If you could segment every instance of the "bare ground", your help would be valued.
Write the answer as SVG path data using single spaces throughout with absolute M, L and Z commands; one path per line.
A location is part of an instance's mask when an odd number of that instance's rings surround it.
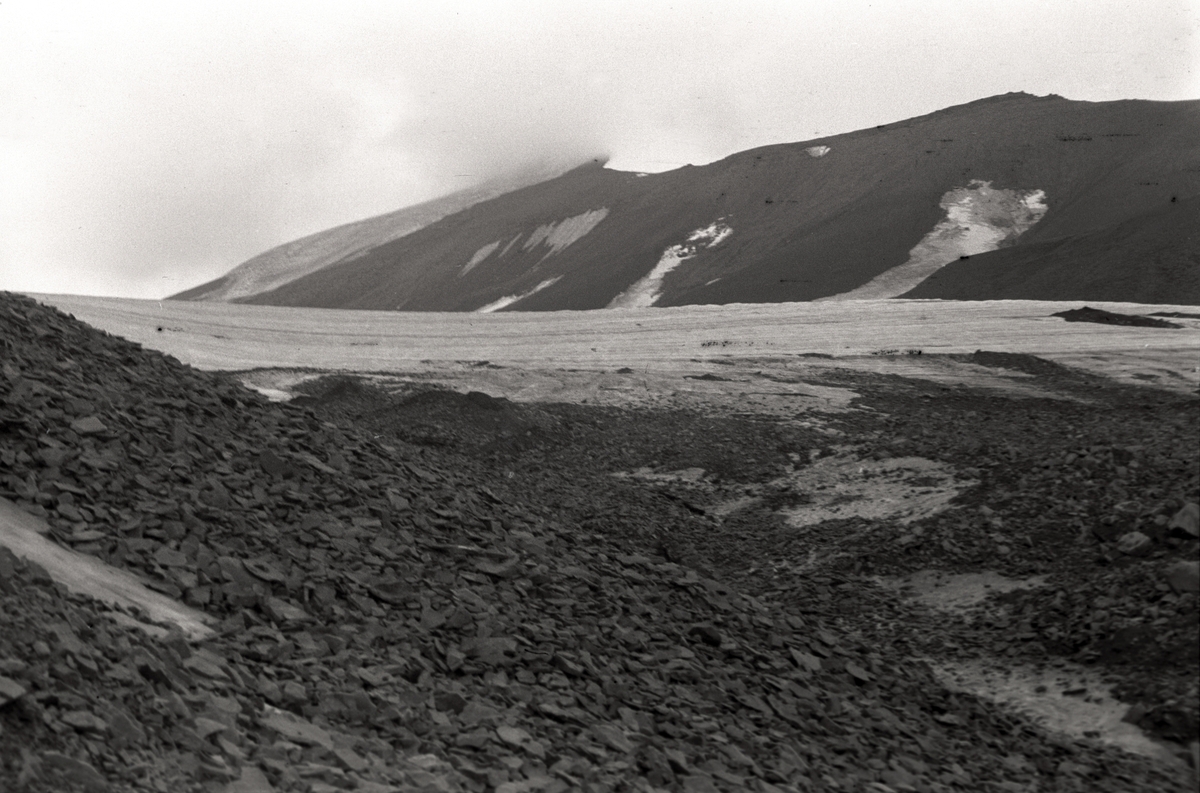
M 221 629 L 177 679 L 168 661 L 139 661 L 127 675 L 150 690 L 145 709 L 130 688 L 124 707 L 142 719 L 180 719 L 170 688 L 206 714 L 162 734 L 160 751 L 139 766 L 95 740 L 89 707 L 118 724 L 116 712 L 61 688 L 65 681 L 97 697 L 102 684 L 63 658 L 62 618 L 119 665 L 118 640 L 79 622 L 78 605 L 12 586 L 7 695 L 25 709 L 0 706 L 2 781 L 106 774 L 209 782 L 266 772 L 281 789 L 306 789 L 315 774 L 342 781 L 360 753 L 371 757 L 372 780 L 414 779 L 422 762 L 471 789 L 629 789 L 1140 789 L 1193 783 L 1198 719 L 1196 592 L 1175 571 L 1200 555 L 1189 507 L 1200 497 L 1194 329 L 1061 328 L 1026 306 L 985 307 L 983 322 L 953 334 L 965 308 L 925 305 L 857 306 L 892 313 L 880 348 L 852 324 L 789 334 L 756 309 L 716 332 L 712 312 L 646 314 L 657 335 L 629 329 L 593 361 L 566 317 L 508 320 L 482 328 L 428 326 L 405 344 L 332 324 L 302 354 L 263 339 L 305 319 L 275 314 L 178 313 L 162 330 L 144 328 L 149 306 L 81 301 L 100 327 L 115 318 L 183 360 L 233 372 L 211 377 L 13 302 L 7 384 L 6 450 L 23 474 L 5 479 L 8 496 L 49 514 L 50 537 L 155 578 L 157 587 L 222 618 Z M 211 696 L 214 684 L 236 692 L 242 717 L 205 737 L 231 699 Z M 110 427 L 104 446 L 80 435 L 88 409 Z M 256 403 L 234 381 L 290 398 L 289 406 Z M 419 591 L 370 572 L 378 567 L 420 577 Z M 28 756 L 30 722 L 56 751 Z M 540 347 L 528 340 L 532 326 L 563 332 Z M 1007 346 L 970 346 L 990 334 Z M 269 330 L 245 320 L 273 316 Z

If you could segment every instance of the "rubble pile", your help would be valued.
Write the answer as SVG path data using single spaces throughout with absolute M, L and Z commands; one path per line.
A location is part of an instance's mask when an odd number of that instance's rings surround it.
M 16 295 L 0 294 L 0 496 L 42 518 L 53 541 L 139 575 L 154 589 L 210 614 L 215 633 L 197 642 L 166 626 L 148 632 L 107 606 L 70 592 L 40 568 L 0 549 L 0 790 L 26 791 L 393 791 L 833 791 L 1185 790 L 1187 779 L 1144 758 L 1046 733 L 980 700 L 943 689 L 926 666 L 896 647 L 847 628 L 846 604 L 875 602 L 827 575 L 793 580 L 785 590 L 747 586 L 690 538 L 718 527 L 705 513 L 601 474 L 603 460 L 566 468 L 563 443 L 476 447 L 418 433 L 403 441 L 363 417 L 339 421 L 336 400 L 299 405 L 273 404 L 225 376 L 197 371 Z M 604 429 L 576 412 L 573 430 L 550 418 L 537 425 L 587 435 Z M 603 446 L 628 458 L 652 439 Z M 594 504 L 613 505 L 614 515 L 596 516 Z M 663 528 L 678 549 L 663 549 Z

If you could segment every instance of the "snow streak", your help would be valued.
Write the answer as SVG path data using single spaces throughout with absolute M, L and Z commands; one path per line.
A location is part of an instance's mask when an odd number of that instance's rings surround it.
M 994 189 L 989 181 L 973 180 L 968 186 L 949 190 L 939 203 L 947 215 L 911 250 L 907 261 L 882 273 L 855 290 L 819 299 L 827 301 L 894 298 L 912 289 L 943 266 L 962 257 L 991 251 L 1011 243 L 1040 220 L 1047 212 L 1046 197 L 1044 190 Z
M 606 308 L 613 309 L 651 307 L 660 298 L 663 279 L 682 262 L 693 257 L 702 250 L 712 248 L 728 237 L 733 231 L 721 218 L 706 227 L 693 231 L 688 237 L 686 242 L 668 247 L 663 253 L 655 267 L 650 272 L 612 300 Z
M 492 313 L 518 302 L 552 285 L 561 279 L 562 275 L 543 281 L 533 288 L 519 295 L 512 295 L 500 298 L 475 310 L 475 313 Z

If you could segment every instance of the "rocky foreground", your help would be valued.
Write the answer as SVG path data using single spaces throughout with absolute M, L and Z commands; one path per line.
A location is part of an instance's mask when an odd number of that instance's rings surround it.
M 801 534 L 776 513 L 806 494 L 763 490 L 747 509 L 718 518 L 710 507 L 720 487 L 767 484 L 787 468 L 832 454 L 829 432 L 747 417 L 514 403 L 437 391 L 392 396 L 347 380 L 318 381 L 302 404 L 271 404 L 226 376 L 200 372 L 18 296 L 0 295 L 0 496 L 47 520 L 54 541 L 142 575 L 154 588 L 212 615 L 217 632 L 198 644 L 176 631 L 154 638 L 0 548 L 0 791 L 435 791 L 1116 791 L 1193 789 L 1190 773 L 1098 744 L 1047 733 L 1022 718 L 940 686 L 922 657 L 998 657 L 1083 660 L 1112 675 L 1138 723 L 1181 751 L 1197 738 L 1197 593 L 1188 573 L 1197 559 L 1195 504 L 1200 494 L 1198 400 L 1155 390 L 1121 388 L 1023 356 L 976 355 L 981 365 L 1024 368 L 1061 391 L 1062 400 L 1015 399 L 847 371 L 865 409 L 828 417 L 828 427 L 865 456 L 917 455 L 953 464 L 974 482 L 951 510 L 909 525 L 850 518 Z M 960 619 L 934 618 L 874 585 L 876 575 L 923 569 L 1042 573 L 1052 588 L 1007 596 Z M 713 487 L 648 487 L 610 475 L 642 466 L 710 471 Z

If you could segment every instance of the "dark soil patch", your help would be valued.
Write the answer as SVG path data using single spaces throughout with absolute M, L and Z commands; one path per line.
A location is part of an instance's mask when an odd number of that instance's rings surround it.
M 1122 314 L 1084 306 L 1086 307 L 1055 313 L 1051 316 L 1063 317 L 1067 322 L 1090 322 L 1115 325 L 1168 328 L 1183 328 L 1179 324 L 1146 316 Z
M 971 355 L 963 358 L 968 362 L 992 368 L 1000 368 L 1023 372 L 1033 375 L 1043 375 L 1055 377 L 1062 377 L 1070 374 L 1070 370 L 1054 362 L 1028 354 L 1012 353 L 978 350 Z

